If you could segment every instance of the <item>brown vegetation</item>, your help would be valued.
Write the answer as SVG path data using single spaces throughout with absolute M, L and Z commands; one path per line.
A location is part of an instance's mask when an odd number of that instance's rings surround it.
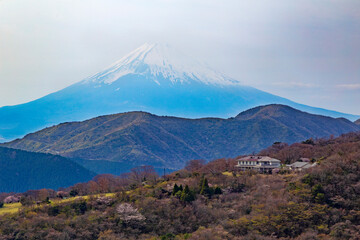
M 298 173 L 266 175 L 249 172 L 236 172 L 234 159 L 219 159 L 206 164 L 200 160 L 190 161 L 185 169 L 173 173 L 162 179 L 157 177 L 151 167 L 141 167 L 121 176 L 101 175 L 89 182 L 75 185 L 62 191 L 80 195 L 95 193 L 116 192 L 115 197 L 90 197 L 57 204 L 45 204 L 40 207 L 29 206 L 21 210 L 18 214 L 3 216 L 0 220 L 0 239 L 220 239 L 296 239 L 300 240 L 311 239 L 360 239 L 360 224 L 360 134 L 348 134 L 338 138 L 311 140 L 289 146 L 278 143 L 261 153 L 280 159 L 285 163 L 295 161 L 304 156 L 318 163 L 316 167 Z M 46 194 L 42 190 L 43 198 Z

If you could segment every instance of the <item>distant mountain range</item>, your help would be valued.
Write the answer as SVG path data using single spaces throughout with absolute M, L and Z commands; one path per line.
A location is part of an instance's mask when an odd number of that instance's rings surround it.
M 334 118 L 306 113 L 284 105 L 267 105 L 245 111 L 233 118 L 226 119 L 214 118 L 189 119 L 173 117 L 162 117 L 143 112 L 133 112 L 102 116 L 81 122 L 70 122 L 47 128 L 25 136 L 24 138 L 3 144 L 3 146 L 31 151 L 58 154 L 66 157 L 78 159 L 78 162 L 97 172 L 106 171 L 110 173 L 117 172 L 113 170 L 100 170 L 99 165 L 108 164 L 109 166 L 121 168 L 122 164 L 128 169 L 128 167 L 146 164 L 158 167 L 177 168 L 183 167 L 186 161 L 193 159 L 203 159 L 208 160 L 226 157 L 235 157 L 242 154 L 247 154 L 261 150 L 271 145 L 275 142 L 283 142 L 292 143 L 302 141 L 311 138 L 327 137 L 331 135 L 337 136 L 344 133 L 360 130 L 360 126 L 344 118 Z
M 95 175 L 95 174 L 76 163 L 66 158 L 49 154 L 29 152 L 15 149 L 0 147 L 0 192 L 23 192 L 32 189 L 39 189 L 46 188 L 57 189 L 60 187 L 67 187 L 75 184 L 79 182 L 83 182 L 91 180 Z
M 204 64 L 190 58 L 165 45 L 155 44 L 145 44 L 124 57 L 108 68 L 86 79 L 64 89 L 31 102 L 14 106 L 0 107 L 0 142 L 8 141 L 23 136 L 28 133 L 63 122 L 74 121 L 80 121 L 101 115 L 132 111 L 145 111 L 160 115 L 167 115 L 192 118 L 207 117 L 216 117 L 227 118 L 252 107 L 268 104 L 276 103 L 288 105 L 307 112 L 335 117 L 343 117 L 354 121 L 360 117 L 351 115 L 303 105 L 291 101 L 259 90 L 251 87 L 242 85 L 240 81 L 231 78 L 208 67 Z

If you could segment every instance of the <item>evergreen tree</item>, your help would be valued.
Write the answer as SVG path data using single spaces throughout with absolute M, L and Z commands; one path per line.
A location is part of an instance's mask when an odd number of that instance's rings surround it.
M 78 195 L 79 193 L 77 189 L 72 189 L 69 194 L 71 197 L 74 197 Z
M 214 195 L 215 194 L 217 195 L 222 194 L 222 192 L 221 188 L 220 188 L 217 186 L 214 191 Z
M 205 177 L 204 179 L 203 177 L 201 185 L 200 192 L 201 195 L 205 195 L 209 188 L 208 181 Z
M 179 190 L 179 188 L 177 184 L 175 182 L 175 184 L 173 188 L 172 195 L 175 195 Z
M 181 194 L 180 200 L 184 202 L 190 202 L 195 200 L 195 196 L 193 192 L 189 189 L 188 185 L 187 184 Z
M 172 195 L 176 197 L 181 198 L 181 195 L 183 191 L 183 187 L 182 185 L 178 186 L 179 185 L 175 184 L 173 190 Z
M 199 193 L 200 193 L 203 187 L 205 176 L 204 178 L 204 174 L 203 174 L 200 179 L 199 186 Z
M 207 178 L 202 177 L 204 178 L 201 179 L 200 186 L 201 184 L 200 193 L 202 195 L 204 195 L 210 198 L 211 198 L 211 197 L 214 193 L 214 189 L 210 187 L 209 187 Z

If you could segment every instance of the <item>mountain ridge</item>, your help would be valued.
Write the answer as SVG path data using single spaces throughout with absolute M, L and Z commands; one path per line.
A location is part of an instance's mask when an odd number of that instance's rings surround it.
M 46 127 L 69 121 L 81 121 L 101 115 L 133 111 L 144 111 L 159 115 L 168 115 L 187 118 L 215 117 L 226 118 L 234 116 L 240 112 L 253 107 L 274 103 L 288 105 L 307 112 L 336 117 L 344 117 L 355 121 L 359 116 L 303 105 L 249 86 L 242 85 L 240 81 L 233 79 L 206 66 L 170 48 L 159 45 L 148 44 L 124 57 L 110 67 L 68 87 L 30 102 L 13 106 L 0 107 L 0 141 L 9 141 Z
M 57 154 L 67 157 L 95 161 L 127 162 L 136 165 L 153 165 L 157 167 L 182 167 L 185 162 L 192 159 L 202 159 L 209 160 L 222 157 L 235 157 L 239 155 L 258 151 L 278 141 L 291 143 L 305 140 L 309 138 L 326 137 L 354 131 L 360 131 L 360 127 L 348 120 L 339 119 L 306 113 L 287 106 L 279 105 L 268 105 L 244 111 L 233 118 L 226 119 L 216 118 L 189 119 L 174 117 L 159 116 L 139 111 L 101 116 L 81 122 L 64 123 L 30 134 L 23 138 L 2 145 L 8 147 Z M 266 116 L 256 113 L 268 111 L 273 114 Z M 245 117 L 250 114 L 254 116 L 250 118 Z

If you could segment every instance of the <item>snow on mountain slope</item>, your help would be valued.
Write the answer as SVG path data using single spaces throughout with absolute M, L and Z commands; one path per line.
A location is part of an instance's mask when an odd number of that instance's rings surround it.
M 226 118 L 234 116 L 243 111 L 260 105 L 275 104 L 284 104 L 311 113 L 335 117 L 344 117 L 354 121 L 360 117 L 358 116 L 317 108 L 296 103 L 284 98 L 244 85 L 240 82 L 212 69 L 205 64 L 199 62 L 165 45 L 157 44 L 146 44 L 122 58 L 108 68 L 77 83 L 59 91 L 38 99 L 34 101 L 14 106 L 0 107 L 0 141 L 8 141 L 34 131 L 63 122 L 74 121 L 79 121 L 102 115 L 132 111 L 144 111 L 159 115 L 193 118 L 214 117 Z
M 128 74 L 138 74 L 150 76 L 151 79 L 160 85 L 160 82 L 156 79 L 160 78 L 169 79 L 172 83 L 179 82 L 181 83 L 193 81 L 198 81 L 207 84 L 225 85 L 236 84 L 240 84 L 240 82 L 230 78 L 219 72 L 212 69 L 205 64 L 197 61 L 169 47 L 158 43 L 152 44 L 147 43 L 125 56 L 105 70 L 98 73 L 83 81 L 84 83 L 93 82 L 109 84 Z

